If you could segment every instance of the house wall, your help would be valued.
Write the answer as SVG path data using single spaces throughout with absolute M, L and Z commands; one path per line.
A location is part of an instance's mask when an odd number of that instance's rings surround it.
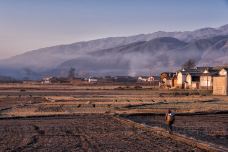
M 200 83 L 199 81 L 193 81 L 193 78 L 189 73 L 186 78 L 187 86 L 186 87 L 190 89 L 199 89 Z
M 192 79 L 191 75 L 188 74 L 186 78 L 186 82 L 187 81 L 189 86 L 192 85 Z
M 227 87 L 228 85 L 227 76 L 217 76 L 219 77 L 214 77 L 213 82 L 213 95 L 228 95 L 228 91 Z
M 182 85 L 182 73 L 179 72 L 177 75 L 177 85 Z
M 172 81 L 172 87 L 177 87 L 177 78 L 173 78 Z
M 213 84 L 212 81 L 213 83 L 212 79 L 213 81 L 212 76 L 200 76 L 200 87 L 203 88 L 208 88 L 212 89 Z
M 184 81 L 186 81 L 186 75 L 183 75 L 180 71 L 177 75 L 177 86 L 183 88 L 184 87 L 183 83 L 184 85 Z
M 199 89 L 199 82 L 192 82 L 191 87 L 193 89 Z
M 221 76 L 215 77 L 213 79 L 213 95 L 228 95 L 228 83 L 227 70 L 223 69 L 221 71 L 220 69 L 219 75 Z

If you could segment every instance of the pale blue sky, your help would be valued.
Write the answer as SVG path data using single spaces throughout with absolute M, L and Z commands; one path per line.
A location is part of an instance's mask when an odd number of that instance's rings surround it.
M 4 58 L 30 50 L 59 44 L 66 44 L 84 40 L 89 40 L 99 38 L 118 36 L 125 36 L 145 33 L 150 33 L 161 30 L 168 31 L 177 31 L 192 30 L 204 27 L 218 27 L 228 23 L 228 0 L 145 0 L 0 0 L 0 46 L 1 58 Z

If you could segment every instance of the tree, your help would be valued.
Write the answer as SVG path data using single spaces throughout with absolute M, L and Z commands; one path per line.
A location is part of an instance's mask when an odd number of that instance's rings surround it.
M 70 68 L 70 69 L 68 73 L 68 78 L 70 79 L 74 79 L 75 77 L 75 68 Z
M 192 69 L 196 67 L 196 61 L 194 59 L 190 59 L 186 61 L 182 66 L 183 69 Z

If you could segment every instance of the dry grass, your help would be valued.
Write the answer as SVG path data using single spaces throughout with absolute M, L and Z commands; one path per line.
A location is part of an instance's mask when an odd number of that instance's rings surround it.
M 195 93 L 190 93 L 186 95 L 186 90 L 158 90 L 144 89 L 134 90 L 130 89 L 126 90 L 121 90 L 113 89 L 118 86 L 91 86 L 88 90 L 84 88 L 89 86 L 81 86 L 63 85 L 64 86 L 56 85 L 45 85 L 45 90 L 33 90 L 42 85 L 23 85 L 23 87 L 20 85 L 13 86 L 16 87 L 26 89 L 24 93 L 19 90 L 14 90 L 15 88 L 10 89 L 11 85 L 4 87 L 8 87 L 8 91 L 1 91 L 0 98 L 0 114 L 3 116 L 38 115 L 61 114 L 88 113 L 164 113 L 169 107 L 179 113 L 186 113 L 214 111 L 219 111 L 228 110 L 228 97 L 212 96 L 190 95 Z M 102 87 L 106 88 L 106 90 L 101 89 Z M 70 90 L 73 88 L 77 90 Z M 34 89 L 29 89 L 30 87 Z M 1 84 L 0 87 L 3 87 Z
M 30 148 L 31 152 L 39 146 L 45 148 L 44 144 L 48 142 L 50 135 L 44 133 L 52 133 L 56 135 L 51 141 L 49 145 L 58 145 L 60 140 L 63 144 L 63 148 L 69 146 L 68 149 L 73 149 L 71 143 L 78 143 L 82 145 L 79 149 L 91 145 L 84 150 L 93 149 L 95 144 L 100 149 L 106 143 L 106 148 L 110 148 L 110 151 L 115 151 L 115 147 L 122 151 L 128 151 L 137 148 L 142 150 L 142 144 L 149 147 L 144 147 L 145 151 L 154 147 L 161 150 L 170 151 L 174 149 L 184 151 L 187 147 L 189 151 L 194 149 L 182 143 L 159 136 L 149 135 L 141 130 L 134 132 L 134 128 L 128 128 L 131 126 L 120 125 L 119 122 L 114 122 L 110 114 L 121 114 L 126 113 L 130 114 L 149 113 L 165 113 L 169 107 L 178 113 L 189 113 L 200 112 L 221 111 L 228 110 L 228 97 L 212 96 L 206 96 L 191 94 L 185 95 L 186 91 L 178 93 L 173 93 L 179 90 L 170 91 L 166 90 L 138 89 L 137 90 L 129 89 L 118 90 L 115 86 L 42 86 L 20 86 L 21 85 L 12 87 L 6 86 L 8 90 L 0 91 L 0 117 L 7 117 L 28 116 L 40 116 L 40 119 L 31 121 L 11 120 L 7 122 L 3 119 L 0 124 L 5 128 L 1 130 L 5 138 L 4 140 L 0 138 L 0 141 L 6 141 L 6 144 L 0 144 L 0 149 L 6 149 L 10 147 L 14 150 L 22 150 L 19 148 Z M 61 119 L 61 115 L 71 115 L 75 114 L 74 118 L 66 119 Z M 37 127 L 43 128 L 44 134 L 37 134 Z M 59 116 L 48 119 L 46 122 L 42 116 L 55 116 Z M 171 141 L 171 145 L 167 147 L 164 142 Z M 12 132 L 18 137 L 11 139 Z M 34 132 L 36 136 L 30 140 Z M 75 137 L 81 137 L 77 142 Z M 73 132 L 77 135 L 68 135 Z M 79 131 L 84 128 L 88 130 L 83 131 Z M 74 130 L 75 126 L 80 130 Z M 102 146 L 96 143 L 98 140 Z M 26 146 L 31 144 L 35 147 Z M 179 147 L 172 146 L 173 143 Z M 21 89 L 26 89 L 22 93 Z M 23 127 L 18 127 L 20 123 Z M 54 132 L 53 127 L 57 128 Z M 60 151 L 63 150 L 60 145 Z M 87 135 L 88 131 L 92 131 Z M 47 149 L 50 148 L 47 144 Z M 10 125 L 11 128 L 7 130 Z M 36 138 L 40 140 L 35 141 Z M 8 143 L 9 140 L 13 141 Z M 19 143 L 19 138 L 21 142 Z M 68 142 L 68 140 L 73 140 Z M 112 145 L 112 147 L 107 146 Z

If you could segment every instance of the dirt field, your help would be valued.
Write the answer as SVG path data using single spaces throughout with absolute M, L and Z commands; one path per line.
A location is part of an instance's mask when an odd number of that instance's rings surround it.
M 162 115 L 170 108 L 177 113 L 177 120 L 175 124 L 175 132 L 189 136 L 218 145 L 226 146 L 227 140 L 227 126 L 228 97 L 219 96 L 201 95 L 197 91 L 191 92 L 183 91 L 161 90 L 150 88 L 147 86 L 140 89 L 136 89 L 132 86 L 51 86 L 21 85 L 0 85 L 0 116 L 0 147 L 0 151 L 54 151 L 84 151 L 179 151 L 202 151 L 202 149 L 197 148 L 193 145 L 188 145 L 188 143 L 176 140 L 168 136 L 162 136 L 154 132 L 149 132 L 144 129 L 135 128 L 134 125 L 129 125 L 118 120 L 116 115 L 126 115 L 153 114 L 154 116 L 145 117 L 137 116 L 128 117 L 138 123 L 145 123 L 152 126 L 164 127 Z M 225 115 L 195 115 L 197 113 L 211 114 L 222 111 Z M 194 115 L 190 121 L 187 121 L 189 115 Z
M 174 125 L 174 132 L 175 132 L 199 139 L 205 141 L 218 144 L 223 146 L 228 147 L 227 142 L 228 144 L 228 114 L 210 114 L 206 115 L 201 115 L 181 116 L 176 115 L 176 121 Z M 164 116 L 156 115 L 134 115 L 126 117 L 129 119 L 139 123 L 146 124 L 150 126 L 154 126 L 158 127 L 167 128 L 165 123 L 164 120 Z
M 52 90 L 32 90 L 26 89 L 26 91 L 14 90 L 0 91 L 0 116 L 21 116 L 40 115 L 63 114 L 88 113 L 158 113 L 164 113 L 168 108 L 172 108 L 175 112 L 180 113 L 210 112 L 219 111 L 224 111 L 228 110 L 228 97 L 209 96 L 191 95 L 182 95 L 178 96 L 174 95 L 164 96 L 160 96 L 161 92 L 164 94 L 168 91 L 161 91 L 145 89 L 141 90 L 93 90 L 95 89 L 89 90 L 60 91 Z
M 153 134 L 148 133 L 130 126 L 125 126 L 110 116 L 104 115 L 91 115 L 76 115 L 73 117 L 57 117 L 42 118 L 7 120 L 0 120 L 0 147 L 1 151 L 71 151 L 108 151 L 106 152 L 115 151 L 143 151 L 141 152 L 150 151 L 201 151 L 201 150 L 173 140 Z

